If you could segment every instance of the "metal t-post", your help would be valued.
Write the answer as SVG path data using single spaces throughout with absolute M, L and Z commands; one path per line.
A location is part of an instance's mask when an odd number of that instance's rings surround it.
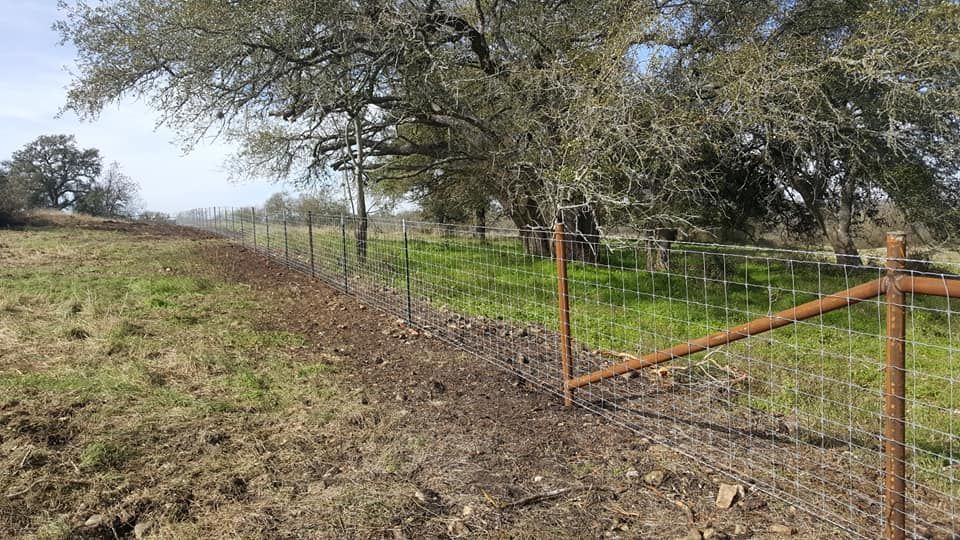
M 409 254 L 408 232 L 405 218 L 402 222 L 404 256 L 404 265 L 406 288 L 406 319 L 408 324 L 412 324 L 411 280 Z
M 308 221 L 309 254 L 310 260 L 310 266 L 311 276 L 314 277 L 316 276 L 315 267 L 314 244 L 313 231 L 313 223 L 312 212 L 308 211 L 307 215 Z
M 265 232 L 266 240 L 265 244 L 266 248 L 266 253 L 268 257 L 273 258 L 272 254 L 271 249 L 269 222 L 270 213 L 266 211 L 264 212 L 265 224 Z
M 344 288 L 345 292 L 349 292 L 348 270 L 347 257 L 346 236 L 345 219 L 343 215 L 341 215 L 340 223 L 341 233 L 341 239 L 343 271 Z
M 255 207 L 251 207 L 251 211 L 252 235 L 252 242 L 254 251 L 258 250 L 257 249 L 256 224 L 256 216 Z
M 285 210 L 283 210 L 282 213 L 283 235 L 284 243 L 284 251 L 286 264 L 289 270 L 290 266 L 289 248 L 288 235 L 287 220 Z

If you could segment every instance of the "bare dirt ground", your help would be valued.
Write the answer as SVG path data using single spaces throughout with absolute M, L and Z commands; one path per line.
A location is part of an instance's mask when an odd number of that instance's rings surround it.
M 750 489 L 727 510 L 714 503 L 724 478 L 674 452 L 580 409 L 565 410 L 558 400 L 523 384 L 513 375 L 402 325 L 396 319 L 242 248 L 170 226 L 101 222 L 69 225 L 132 236 L 148 250 L 156 239 L 185 234 L 196 261 L 170 272 L 227 281 L 248 289 L 257 304 L 246 316 L 258 330 L 301 335 L 302 342 L 285 347 L 286 363 L 311 375 L 305 380 L 319 389 L 274 413 L 257 409 L 151 420 L 105 399 L 94 400 L 38 393 L 17 399 L 0 396 L 0 448 L 10 450 L 0 457 L 0 535 L 42 538 L 661 538 L 821 538 L 842 536 L 806 514 Z M 88 475 L 77 465 L 77 443 L 103 431 L 135 448 L 146 449 L 106 474 Z M 37 515 L 61 515 L 56 527 L 33 528 Z M 190 389 L 190 381 L 174 381 L 175 373 L 148 372 Z M 197 380 L 195 393 L 205 391 Z
M 785 536 L 789 531 L 799 537 L 820 538 L 831 535 L 804 514 L 753 492 L 730 509 L 718 510 L 715 501 L 720 482 L 730 482 L 690 462 L 667 447 L 657 445 L 581 410 L 564 410 L 558 400 L 522 384 L 516 377 L 404 326 L 398 320 L 236 246 L 210 244 L 204 251 L 226 278 L 249 284 L 266 298 L 262 324 L 295 330 L 324 352 L 337 357 L 343 383 L 356 390 L 357 408 L 346 423 L 357 428 L 336 433 L 340 449 L 329 458 L 338 471 L 336 482 L 375 486 L 384 481 L 399 499 L 408 499 L 411 505 L 394 517 L 394 526 L 383 533 L 412 538 L 468 534 L 497 537 L 758 538 Z M 383 455 L 376 441 L 364 440 L 386 416 L 392 417 L 390 429 L 379 434 L 388 446 L 404 439 L 417 440 L 417 449 L 408 452 L 400 469 L 386 476 L 366 467 L 370 453 Z M 342 535 L 360 532 L 344 528 Z M 429 494 L 426 504 L 419 495 Z

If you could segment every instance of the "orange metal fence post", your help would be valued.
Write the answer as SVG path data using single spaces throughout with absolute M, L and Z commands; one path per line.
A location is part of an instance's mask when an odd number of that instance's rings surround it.
M 560 326 L 561 372 L 563 387 L 565 407 L 571 407 L 573 403 L 573 390 L 567 385 L 572 378 L 571 340 L 570 336 L 569 305 L 567 275 L 567 264 L 565 256 L 565 241 L 564 226 L 562 222 L 558 222 L 555 226 L 555 252 L 557 268 L 558 299 Z
M 906 527 L 905 512 L 905 408 L 906 400 L 905 375 L 905 293 L 897 286 L 897 275 L 902 269 L 906 253 L 904 233 L 893 232 L 886 234 L 887 254 L 886 262 L 887 276 L 885 292 L 887 309 L 886 317 L 887 333 L 884 391 L 884 472 L 884 537 L 889 540 L 904 540 Z

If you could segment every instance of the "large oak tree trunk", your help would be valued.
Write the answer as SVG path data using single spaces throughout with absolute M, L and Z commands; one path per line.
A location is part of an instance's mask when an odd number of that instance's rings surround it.
M 473 236 L 482 242 L 486 240 L 486 218 L 487 206 L 485 204 L 477 207 L 476 206 L 474 218 L 474 227 Z
M 522 194 L 512 198 L 506 208 L 511 219 L 519 230 L 519 236 L 526 254 L 542 257 L 554 257 L 553 216 L 545 213 L 534 197 L 528 194 Z M 600 239 L 599 223 L 593 208 L 585 205 L 563 211 L 560 217 L 565 224 L 566 250 L 568 260 L 592 263 L 599 261 Z
M 852 229 L 856 196 L 856 182 L 851 178 L 845 178 L 841 188 L 839 206 L 834 221 L 827 218 L 822 202 L 817 196 L 810 183 L 805 181 L 794 182 L 794 187 L 801 196 L 805 206 L 835 253 L 837 264 L 849 266 L 862 266 L 863 262 L 858 250 L 853 240 Z
M 646 241 L 646 258 L 645 262 L 646 270 L 651 271 L 667 271 L 670 267 L 670 257 L 672 244 L 677 238 L 678 233 L 677 229 L 671 228 L 658 228 L 653 231 L 652 237 Z
M 510 217 L 519 230 L 519 235 L 525 254 L 542 257 L 552 257 L 552 235 L 550 229 L 550 225 L 544 217 L 540 207 L 532 197 L 523 197 L 522 200 L 516 202 L 510 206 Z
M 600 239 L 599 225 L 594 212 L 590 207 L 585 206 L 564 212 L 563 219 L 565 227 L 566 247 L 565 251 L 569 260 L 591 263 L 597 263 L 599 259 Z
M 856 185 L 852 179 L 848 178 L 842 188 L 840 206 L 837 216 L 837 222 L 835 227 L 832 231 L 828 229 L 824 231 L 836 255 L 837 264 L 861 267 L 862 260 L 854 243 L 851 232 L 853 220 Z

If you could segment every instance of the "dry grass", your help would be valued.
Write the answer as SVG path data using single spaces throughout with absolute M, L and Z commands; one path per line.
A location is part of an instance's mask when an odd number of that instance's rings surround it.
M 720 512 L 712 504 L 720 478 L 688 463 L 675 453 L 580 413 L 561 410 L 558 403 L 377 315 L 306 280 L 254 262 L 247 269 L 233 267 L 250 258 L 229 255 L 232 247 L 140 230 L 59 226 L 0 232 L 0 428 L 0 538 L 132 538 L 137 530 L 148 538 L 342 538 L 551 537 L 674 538 L 710 528 L 730 537 L 762 537 L 770 525 L 788 522 L 808 538 L 830 536 L 806 518 L 754 492 L 735 509 Z M 645 486 L 632 471 L 666 470 L 663 486 Z M 212 248 L 223 260 L 207 261 Z M 557 492 L 542 500 L 529 497 Z

